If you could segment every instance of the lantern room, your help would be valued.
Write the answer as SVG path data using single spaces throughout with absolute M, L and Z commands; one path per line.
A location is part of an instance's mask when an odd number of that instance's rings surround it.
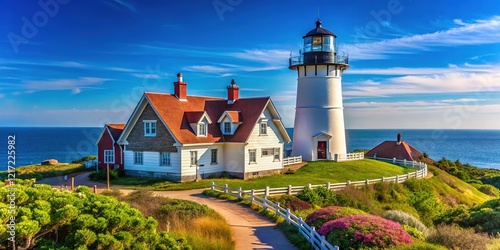
M 313 52 L 328 52 L 332 53 L 335 52 L 335 41 L 336 35 L 326 29 L 322 28 L 320 19 L 316 23 L 316 28 L 310 31 L 303 37 L 304 41 L 304 53 Z

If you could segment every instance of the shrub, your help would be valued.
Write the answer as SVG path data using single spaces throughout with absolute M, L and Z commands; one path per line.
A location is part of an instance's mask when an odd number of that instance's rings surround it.
M 273 197 L 269 197 L 270 200 L 274 202 L 279 202 L 280 206 L 287 208 L 294 212 L 297 211 L 311 209 L 312 205 L 307 202 L 300 199 L 294 196 L 288 195 L 283 195 L 279 196 Z
M 306 188 L 300 191 L 297 195 L 298 198 L 311 204 L 317 206 L 322 207 L 326 205 L 333 205 L 336 201 L 334 192 L 330 190 L 325 187 L 318 187 L 313 189 L 309 188 Z
M 305 222 L 309 225 L 318 228 L 326 222 L 332 220 L 338 219 L 345 216 L 350 215 L 366 214 L 365 212 L 357 209 L 346 207 L 333 206 L 329 206 L 315 211 L 307 216 Z
M 397 246 L 411 243 L 412 240 L 409 234 L 397 223 L 378 216 L 368 215 L 350 215 L 338 219 L 326 222 L 319 228 L 318 233 L 325 236 L 330 243 L 338 246 L 342 249 L 344 248 L 348 249 L 371 248 L 384 248 Z
M 424 233 L 417 229 L 408 225 L 402 225 L 404 230 L 412 237 L 415 239 L 422 240 L 420 241 L 425 241 L 426 237 L 424 234 Z
M 485 184 L 480 186 L 479 185 L 478 190 L 481 192 L 494 197 L 500 197 L 500 190 L 495 187 L 495 186 L 489 184 Z
M 211 209 L 205 205 L 201 205 L 195 202 L 186 200 L 172 199 L 167 202 L 161 206 L 160 211 L 165 214 L 166 214 L 170 217 L 175 217 L 179 218 L 183 220 L 187 220 L 197 218 L 203 216 L 214 216 L 215 211 Z
M 107 170 L 101 170 L 94 172 L 89 175 L 89 178 L 94 181 L 98 181 L 107 180 Z M 110 180 L 118 178 L 119 174 L 119 171 L 117 170 L 110 170 Z
M 97 159 L 97 156 L 84 156 L 86 157 L 82 157 L 71 162 L 74 163 L 81 163 Z
M 384 213 L 383 217 L 390 220 L 400 223 L 402 225 L 406 225 L 414 228 L 419 231 L 425 236 L 428 234 L 428 228 L 418 219 L 414 216 L 405 212 L 398 210 L 389 210 Z
M 457 249 L 480 250 L 485 249 L 487 245 L 491 244 L 493 242 L 492 239 L 485 234 L 476 234 L 473 229 L 463 229 L 456 225 L 442 225 L 444 224 L 436 226 L 438 227 L 430 233 L 427 239 L 428 242 L 442 245 L 450 249 Z
M 430 243 L 421 242 L 419 243 L 414 243 L 414 244 L 397 247 L 391 248 L 391 250 L 448 250 L 448 249 L 444 247 L 439 245 L 435 245 Z

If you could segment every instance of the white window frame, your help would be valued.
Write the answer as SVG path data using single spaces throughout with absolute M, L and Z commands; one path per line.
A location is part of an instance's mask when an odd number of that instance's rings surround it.
M 274 155 L 274 149 L 272 148 L 262 148 L 261 153 L 261 157 L 271 156 Z
M 115 157 L 114 150 L 104 150 L 104 163 L 107 164 L 114 164 L 115 162 L 114 155 Z
M 231 134 L 231 130 L 232 130 L 231 126 L 231 122 L 224 122 L 223 125 L 223 130 L 224 134 Z
M 273 157 L 273 161 L 278 162 L 281 160 L 280 151 L 281 151 L 280 148 L 274 148 Z
M 218 164 L 218 149 L 211 149 L 211 165 L 215 165 Z
M 259 134 L 262 135 L 267 135 L 267 122 L 261 122 L 259 126 Z
M 144 120 L 144 136 L 151 137 L 155 137 L 157 132 L 156 120 Z
M 161 153 L 160 154 L 160 165 L 163 166 L 171 166 L 171 153 L 165 152 Z
M 134 165 L 143 165 L 143 152 L 141 152 L 135 151 L 134 154 Z
M 202 122 L 198 124 L 198 136 L 207 136 L 207 127 L 208 127 L 206 123 L 204 122 Z
M 257 150 L 255 149 L 250 149 L 249 152 L 249 164 L 256 164 L 257 162 L 256 163 Z M 253 153 L 253 157 L 252 155 Z
M 198 160 L 197 151 L 190 151 L 190 165 L 192 166 L 196 166 L 198 164 Z

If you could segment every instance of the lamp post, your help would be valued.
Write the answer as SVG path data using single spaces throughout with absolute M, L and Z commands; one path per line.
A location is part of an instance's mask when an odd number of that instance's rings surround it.
M 196 173 L 195 182 L 198 182 L 199 179 L 198 178 L 199 167 L 203 167 L 205 165 L 203 164 L 196 164 Z

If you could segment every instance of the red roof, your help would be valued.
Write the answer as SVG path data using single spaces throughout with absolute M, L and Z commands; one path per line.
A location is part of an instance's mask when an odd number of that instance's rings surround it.
M 104 125 L 107 126 L 115 142 L 116 141 L 117 141 L 123 131 L 124 128 L 126 124 L 108 124 Z
M 227 113 L 233 122 L 241 122 L 241 117 L 240 112 L 236 111 L 227 111 Z
M 374 148 L 364 155 L 368 157 L 374 157 L 376 153 L 376 158 L 387 158 L 391 159 L 395 158 L 399 160 L 405 159 L 409 161 L 415 160 L 419 158 L 422 154 L 421 152 L 409 144 L 405 141 L 401 140 L 401 143 L 398 145 L 397 141 L 385 141 Z
M 145 95 L 150 104 L 160 117 L 177 140 L 182 144 L 199 143 L 230 142 L 246 142 L 258 119 L 270 100 L 270 97 L 237 99 L 233 104 L 228 104 L 227 100 L 219 98 L 192 96 L 187 96 L 187 101 L 179 101 L 173 94 L 166 94 L 145 92 Z M 241 117 L 245 117 L 245 122 L 239 125 L 237 129 L 233 135 L 222 135 L 218 122 L 213 122 L 208 125 L 208 133 L 206 137 L 199 137 L 193 132 L 189 122 L 192 121 L 197 121 L 205 111 L 212 121 L 217 121 L 225 111 L 238 115 L 237 120 L 241 120 Z

